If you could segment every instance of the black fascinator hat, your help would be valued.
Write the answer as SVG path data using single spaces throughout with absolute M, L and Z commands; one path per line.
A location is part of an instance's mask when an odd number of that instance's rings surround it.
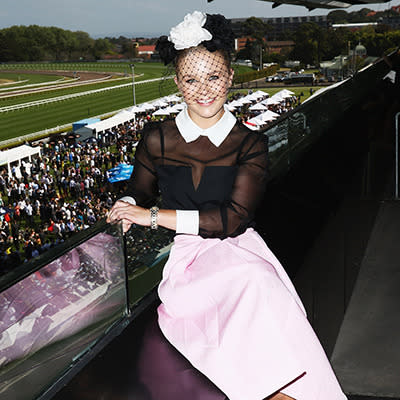
M 162 36 L 157 40 L 155 49 L 158 51 L 160 57 L 166 66 L 167 65 L 173 62 L 175 59 L 177 55 L 178 51 L 174 48 L 174 44 L 168 40 L 168 37 L 164 35 L 165 36 Z
M 218 50 L 224 50 L 230 53 L 234 50 L 234 34 L 232 29 L 230 20 L 227 20 L 223 15 L 219 14 L 206 14 L 207 16 L 206 22 L 203 27 L 211 33 L 212 39 L 203 43 L 204 46 L 211 52 Z
M 207 38 L 211 36 L 211 39 L 203 40 L 199 42 L 187 40 L 183 46 L 181 42 L 178 47 L 176 41 L 176 34 L 173 38 L 166 36 L 161 36 L 156 43 L 156 49 L 165 65 L 173 63 L 181 50 L 199 45 L 203 45 L 208 51 L 213 52 L 219 50 L 223 50 L 229 55 L 234 49 L 234 36 L 230 21 L 220 14 L 204 14 L 196 11 L 192 14 L 188 14 L 185 18 L 185 21 L 180 24 L 176 27 L 170 30 L 178 28 L 182 36 L 193 36 L 193 30 L 201 30 L 206 34 Z M 185 23 L 187 18 L 195 14 L 196 12 L 198 17 L 202 17 L 201 25 L 194 23 L 191 24 Z

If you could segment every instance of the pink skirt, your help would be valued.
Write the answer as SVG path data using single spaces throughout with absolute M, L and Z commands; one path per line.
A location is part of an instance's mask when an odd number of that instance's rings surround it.
M 293 285 L 280 263 L 257 233 L 251 228 L 236 238 L 218 239 L 204 239 L 199 236 L 177 235 L 159 287 L 159 295 L 162 302 L 158 309 L 159 325 L 166 339 L 189 360 L 191 364 L 205 375 L 232 400 L 261 400 L 278 391 L 299 400 L 346 400 L 323 349 L 307 319 L 305 311 Z

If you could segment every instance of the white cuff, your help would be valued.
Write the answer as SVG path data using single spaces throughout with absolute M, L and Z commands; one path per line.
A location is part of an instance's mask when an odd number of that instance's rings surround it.
M 198 235 L 199 229 L 199 210 L 176 210 L 176 233 L 190 234 L 194 235 Z
M 117 200 L 122 201 L 123 201 L 133 205 L 136 205 L 136 202 L 134 198 L 130 196 L 125 196 Z

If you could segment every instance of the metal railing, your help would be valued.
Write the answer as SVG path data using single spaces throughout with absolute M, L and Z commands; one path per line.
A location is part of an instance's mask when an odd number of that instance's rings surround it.
M 397 112 L 395 116 L 395 199 L 398 200 L 399 198 L 399 126 L 400 112 Z

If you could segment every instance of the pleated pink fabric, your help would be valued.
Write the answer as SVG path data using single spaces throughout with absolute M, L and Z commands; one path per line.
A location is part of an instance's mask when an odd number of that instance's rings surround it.
M 199 236 L 177 235 L 159 287 L 159 295 L 162 302 L 158 309 L 159 325 L 166 338 L 200 371 L 225 393 L 230 400 L 261 400 L 278 390 L 298 400 L 336 400 L 347 399 L 340 387 L 324 351 L 306 317 L 306 313 L 293 285 L 282 266 L 256 231 L 250 228 L 244 233 L 235 238 L 219 239 L 205 239 Z

